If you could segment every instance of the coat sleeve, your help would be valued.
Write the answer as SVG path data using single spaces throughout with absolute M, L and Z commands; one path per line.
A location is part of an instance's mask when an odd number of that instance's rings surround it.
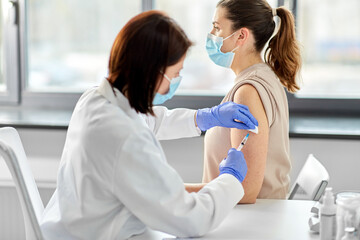
M 113 184 L 113 192 L 122 204 L 139 219 L 145 224 L 153 229 L 177 236 L 182 237 L 194 237 L 203 235 L 207 232 L 217 227 L 244 195 L 244 191 L 242 185 L 234 176 L 227 174 L 223 174 L 209 183 L 199 193 L 189 193 L 185 190 L 183 181 L 176 171 L 167 163 L 160 145 L 149 131 L 146 135 L 144 133 L 129 137 L 118 153 L 119 161 L 114 169 Z M 135 151 L 134 147 L 134 141 L 142 146 Z
M 195 126 L 194 117 L 196 110 L 187 109 L 183 108 L 179 108 L 171 110 L 169 110 L 165 107 L 161 106 L 157 106 L 153 108 L 155 116 L 147 115 L 142 115 L 145 121 L 149 127 L 153 132 L 158 140 L 165 140 L 182 138 L 189 137 L 199 136 L 201 134 L 201 130 Z

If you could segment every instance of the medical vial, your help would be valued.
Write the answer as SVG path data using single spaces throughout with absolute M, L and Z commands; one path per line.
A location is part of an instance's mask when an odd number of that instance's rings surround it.
M 354 227 L 355 231 L 355 235 L 360 240 L 359 232 L 360 226 L 360 192 L 341 192 L 336 195 L 336 202 L 337 208 L 336 217 L 337 221 L 336 240 L 341 240 L 345 235 L 345 228 L 350 227 L 348 228 Z
M 320 207 L 320 239 L 323 240 L 333 240 L 335 239 L 336 231 L 336 206 L 334 200 L 334 195 L 332 191 L 332 188 L 326 188 L 323 198 L 323 202 Z

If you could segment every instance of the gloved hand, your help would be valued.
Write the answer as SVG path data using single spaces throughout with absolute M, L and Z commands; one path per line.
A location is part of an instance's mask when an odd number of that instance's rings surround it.
M 235 148 L 231 148 L 228 152 L 227 158 L 223 159 L 219 166 L 220 173 L 219 175 L 226 173 L 230 174 L 234 176 L 242 183 L 247 173 L 247 165 L 243 154 L 241 151 L 237 151 Z
M 247 129 L 255 129 L 255 126 L 258 126 L 258 122 L 252 115 L 249 111 L 248 107 L 244 105 L 233 103 L 235 102 L 226 102 L 211 108 L 198 109 L 196 116 L 196 121 L 199 128 L 203 131 L 205 131 L 213 127 L 218 126 L 230 128 Z M 236 120 L 241 121 L 241 122 L 234 121 Z

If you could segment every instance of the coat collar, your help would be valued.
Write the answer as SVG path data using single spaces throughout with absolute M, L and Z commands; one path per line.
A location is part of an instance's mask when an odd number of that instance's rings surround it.
M 128 115 L 132 118 L 134 119 L 139 118 L 139 114 L 137 114 L 135 110 L 131 107 L 128 100 L 117 88 L 113 88 L 106 78 L 104 79 L 99 86 L 97 91 L 106 99 L 114 105 L 119 107 Z

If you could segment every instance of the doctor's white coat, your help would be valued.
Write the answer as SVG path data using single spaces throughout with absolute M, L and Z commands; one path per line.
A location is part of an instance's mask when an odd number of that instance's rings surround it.
M 182 109 L 168 110 L 164 107 L 154 107 L 156 117 L 138 114 L 131 108 L 127 100 L 117 89 L 113 90 L 107 80 L 104 80 L 99 87 L 91 89 L 84 93 L 77 104 L 70 122 L 58 175 L 57 188 L 45 210 L 41 224 L 41 228 L 46 239 L 125 239 L 133 235 L 143 233 L 147 227 L 181 237 L 199 236 L 217 227 L 224 218 L 244 195 L 243 188 L 236 178 L 228 174 L 223 174 L 208 184 L 198 193 L 188 193 L 180 176 L 167 162 L 159 140 L 196 136 L 200 133 L 194 123 L 194 110 Z

